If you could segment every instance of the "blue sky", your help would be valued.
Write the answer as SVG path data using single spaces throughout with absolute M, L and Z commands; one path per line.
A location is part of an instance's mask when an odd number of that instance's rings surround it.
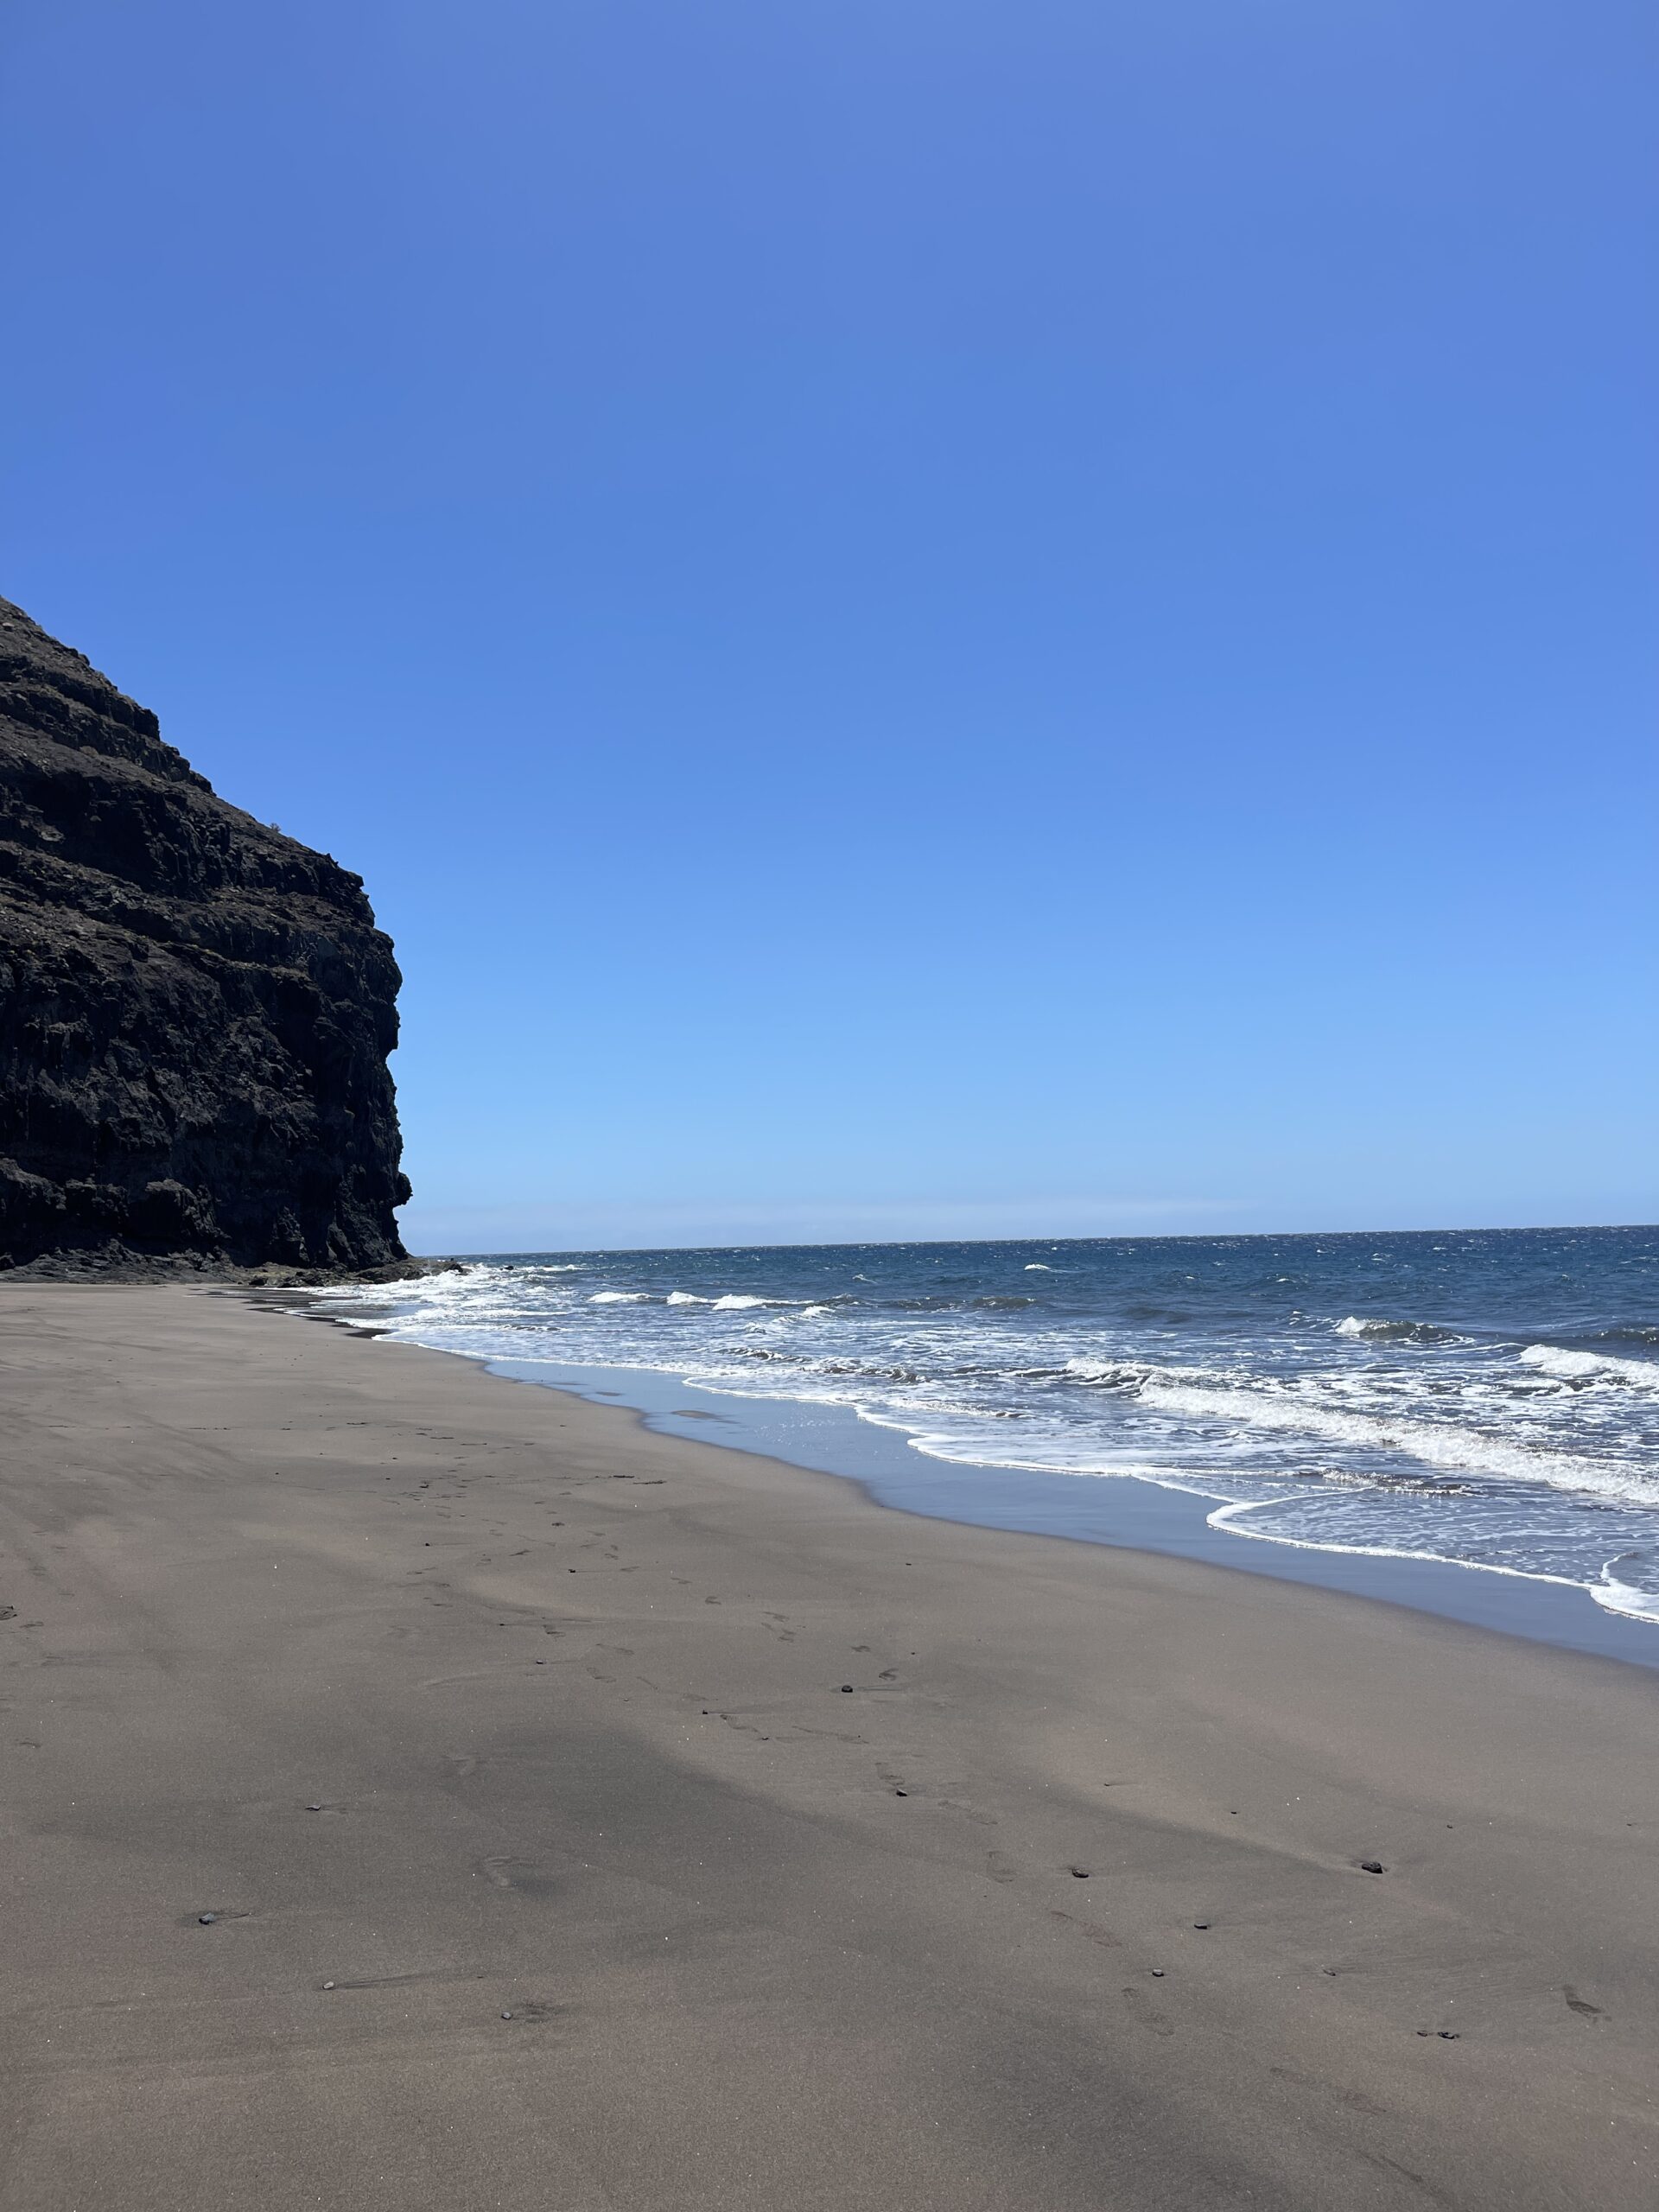
M 1655 17 L 1638 0 L 333 0 L 283 8 L 14 0 L 0 37 L 0 176 L 10 215 L 0 588 L 133 691 L 225 794 L 360 869 L 406 970 L 400 1083 L 416 1249 L 1647 1219 L 1657 1216 L 1654 728 Z

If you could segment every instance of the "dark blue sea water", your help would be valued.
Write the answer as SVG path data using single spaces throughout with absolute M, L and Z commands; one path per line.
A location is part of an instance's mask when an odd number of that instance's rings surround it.
M 881 1430 L 888 1448 L 962 1473 L 949 1510 L 1002 1522 L 1028 1497 L 1027 1527 L 1075 1522 L 1054 1501 L 1111 1499 L 1184 1492 L 1231 1547 L 1434 1561 L 1580 1592 L 1610 1613 L 1659 1625 L 1659 1230 L 1637 1228 L 1274 1237 L 1183 1238 L 575 1254 L 491 1257 L 454 1274 L 338 1294 L 341 1317 L 562 1382 L 604 1368 L 639 1377 L 638 1403 L 656 1404 L 664 1376 L 692 1385 L 702 1406 L 808 1410 Z

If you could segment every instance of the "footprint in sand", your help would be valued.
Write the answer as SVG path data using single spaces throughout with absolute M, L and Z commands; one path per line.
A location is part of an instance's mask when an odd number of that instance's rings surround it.
M 997 1816 L 987 1813 L 955 1798 L 943 1798 L 938 1801 L 942 1807 L 959 1814 L 980 1826 L 994 1826 L 997 1824 Z
M 1579 2016 L 1590 2018 L 1603 2018 L 1606 2017 L 1602 2008 L 1597 2006 L 1580 1998 L 1573 1986 L 1567 1986 L 1563 1991 L 1564 1999 L 1569 2008 Z
M 987 1871 L 992 1879 L 1002 1884 L 1011 1883 L 1016 1877 L 1018 1870 L 1014 1863 L 1000 1852 L 993 1851 L 987 1853 Z
M 1051 1916 L 1076 1927 L 1088 1940 L 1103 1948 L 1118 1948 L 1121 1940 L 1108 1929 L 1084 1922 L 1065 1910 L 1051 1908 Z
M 716 1716 L 734 1732 L 753 1735 L 763 1742 L 771 1740 L 770 1735 L 760 1730 L 758 1724 L 739 1719 L 729 1713 L 722 1712 Z
M 533 1861 L 508 1854 L 489 1856 L 479 1862 L 479 1871 L 484 1873 L 493 1886 L 533 1899 L 543 1899 L 555 1895 L 560 1885 L 557 1876 Z
M 1131 1986 L 1126 1986 L 1122 1994 L 1133 2018 L 1141 2024 L 1157 2035 L 1167 2037 L 1174 2032 L 1173 2023 L 1143 1993 Z

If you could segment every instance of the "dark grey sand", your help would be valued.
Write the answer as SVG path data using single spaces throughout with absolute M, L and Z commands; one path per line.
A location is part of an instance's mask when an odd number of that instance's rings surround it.
M 1188 1562 L 885 1513 L 846 1482 L 642 1430 L 632 1416 L 195 1288 L 22 1286 L 1 1289 L 0 1731 L 5 1840 L 0 1853 L 0 2203 L 11 2212 L 328 2207 L 340 2212 L 847 2208 L 1650 2208 L 1658 2198 L 1659 1703 L 1652 1675 L 1386 1607 Z

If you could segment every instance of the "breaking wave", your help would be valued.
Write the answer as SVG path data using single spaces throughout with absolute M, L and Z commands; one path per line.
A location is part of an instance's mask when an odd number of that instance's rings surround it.
M 1629 1388 L 1659 1390 L 1659 1361 L 1648 1362 L 1534 1344 L 1522 1350 L 1519 1356 L 1523 1363 L 1551 1376 L 1571 1382 L 1584 1381 L 1618 1384 Z

